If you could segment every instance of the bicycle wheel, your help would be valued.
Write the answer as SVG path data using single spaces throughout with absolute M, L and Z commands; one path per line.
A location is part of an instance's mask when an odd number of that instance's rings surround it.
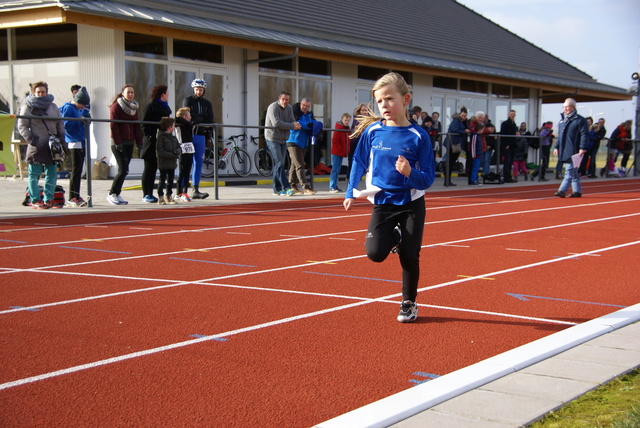
M 205 151 L 203 163 L 201 172 L 201 176 L 209 178 L 214 176 L 215 171 L 214 154 L 212 149 L 208 148 Z
M 273 166 L 273 161 L 270 152 L 265 148 L 261 148 L 256 151 L 255 156 L 255 161 L 256 167 L 259 173 L 263 176 L 269 176 L 272 174 Z
M 244 149 L 236 148 L 231 155 L 231 163 L 232 167 L 236 174 L 242 177 L 246 177 L 250 174 L 252 165 L 250 156 Z

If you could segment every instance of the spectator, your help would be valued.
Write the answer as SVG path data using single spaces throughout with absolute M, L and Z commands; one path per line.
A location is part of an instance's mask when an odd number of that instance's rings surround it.
M 474 117 L 469 120 L 469 124 L 471 132 L 470 137 L 467 162 L 472 165 L 468 183 L 470 185 L 480 185 L 478 178 L 478 174 L 483 153 L 482 135 L 484 128 L 484 124 L 476 119 L 478 117 Z
M 558 136 L 554 153 L 564 165 L 565 171 L 564 178 L 555 196 L 564 198 L 570 185 L 572 189 L 571 197 L 582 197 L 580 178 L 574 165 L 572 156 L 578 153 L 583 156 L 586 151 L 588 142 L 587 135 L 588 132 L 586 120 L 581 116 L 577 114 L 576 107 L 576 101 L 571 98 L 567 98 L 563 105 L 563 111 L 558 127 Z
M 434 158 L 437 153 L 441 153 L 440 140 L 440 135 L 442 132 L 442 124 L 439 120 L 439 113 L 434 111 L 431 116 L 432 123 L 430 128 L 429 133 L 433 148 L 434 152 Z
M 116 122 L 110 122 L 111 136 L 111 149 L 118 166 L 118 171 L 113 181 L 107 200 L 110 203 L 114 205 L 125 205 L 129 203 L 121 197 L 122 186 L 129 170 L 129 165 L 132 157 L 134 144 L 137 144 L 139 151 L 142 147 L 142 136 L 140 124 L 136 123 Z M 138 121 L 138 111 L 139 105 L 134 99 L 135 93 L 132 84 L 126 84 L 116 96 L 110 107 L 110 119 L 120 121 L 130 121 L 134 122 Z
M 159 128 L 159 123 L 162 117 L 169 117 L 172 112 L 168 104 L 168 88 L 165 84 L 152 87 L 150 95 L 151 101 L 144 110 L 143 121 L 152 122 L 157 122 L 153 124 L 143 124 L 142 128 L 144 136 L 144 144 L 140 156 L 144 161 L 144 167 L 141 180 L 143 197 L 141 202 L 148 203 L 154 203 L 158 202 L 158 198 L 153 195 L 154 185 L 158 164 L 156 153 L 156 140 Z
M 81 177 L 85 158 L 86 139 L 85 132 L 85 122 L 78 120 L 66 120 L 64 124 L 66 135 L 65 139 L 70 153 L 71 163 L 71 169 L 69 181 L 69 199 L 66 206 L 73 207 L 82 207 L 87 206 L 87 202 L 80 196 Z M 66 103 L 60 108 L 62 117 L 71 118 L 81 118 L 89 114 L 87 107 L 90 103 L 90 97 L 85 87 L 82 87 L 74 92 L 74 101 Z
M 286 143 L 291 162 L 289 174 L 289 179 L 290 187 L 294 194 L 301 194 L 312 195 L 316 193 L 311 187 L 306 177 L 304 156 L 314 127 L 322 122 L 315 121 L 310 113 L 311 103 L 307 98 L 303 98 L 299 104 L 299 117 L 296 118 L 300 128 L 292 130 Z M 296 115 L 296 109 L 293 109 L 295 118 Z M 297 188 L 299 183 L 302 189 Z
M 193 143 L 193 125 L 189 107 L 184 107 L 179 109 L 176 115 L 176 136 L 180 142 L 181 152 L 179 164 L 179 175 L 177 185 L 177 197 L 184 202 L 191 202 L 188 192 L 190 175 L 193 164 L 193 158 L 195 150 Z
M 290 105 L 290 94 L 284 90 L 279 96 L 278 100 L 269 105 L 266 115 L 265 126 L 265 139 L 273 159 L 273 181 L 272 183 L 274 195 L 293 195 L 293 191 L 290 187 L 284 167 L 287 152 L 286 141 L 289 137 L 290 130 L 295 130 L 300 129 L 300 124 L 295 120 L 292 107 Z
M 339 174 L 342 167 L 343 159 L 349 155 L 349 132 L 347 132 L 351 118 L 351 114 L 347 113 L 343 113 L 340 121 L 336 122 L 335 127 L 337 129 L 346 130 L 344 131 L 333 131 L 331 150 L 331 156 L 332 168 L 330 176 L 329 191 L 333 193 L 342 192 L 344 191 L 338 187 Z
M 620 168 L 625 174 L 627 171 L 627 164 L 633 147 L 631 125 L 632 127 L 632 120 L 627 120 L 619 125 L 612 133 L 610 139 L 610 147 L 615 150 L 614 163 L 616 163 L 619 155 L 622 154 L 621 166 Z
M 501 125 L 500 131 L 501 137 L 501 153 L 503 157 L 503 177 L 505 183 L 509 183 L 514 182 L 512 175 L 512 167 L 514 158 L 515 144 L 516 140 L 515 137 L 518 133 L 518 127 L 515 122 L 516 110 L 510 110 L 508 117 Z
M 530 136 L 531 132 L 527 130 L 526 122 L 522 122 L 518 131 L 518 135 L 521 137 L 516 139 L 514 150 L 513 175 L 513 179 L 517 182 L 517 178 L 520 172 L 524 175 L 525 181 L 528 180 L 527 160 L 529 147 L 529 140 L 525 138 L 521 136 Z
M 583 177 L 587 176 L 590 166 L 591 162 L 595 161 L 593 156 L 592 158 L 592 150 L 596 140 L 599 138 L 598 133 L 599 127 L 599 123 L 593 123 L 593 120 L 591 118 L 587 118 L 588 133 L 587 137 L 588 141 L 587 147 L 587 151 L 583 157 L 579 169 L 579 175 Z
M 553 135 L 553 122 L 549 121 L 544 124 L 544 125 L 540 132 L 540 137 L 541 141 L 540 146 L 541 154 L 540 177 L 540 181 L 548 181 L 545 175 L 549 165 L 550 154 L 550 150 L 554 136 Z
M 367 196 L 374 204 L 365 243 L 368 259 L 381 264 L 391 252 L 397 252 L 402 266 L 402 300 L 397 318 L 399 322 L 414 322 L 419 314 L 416 302 L 420 272 L 419 261 L 425 221 L 425 190 L 431 186 L 435 178 L 435 169 L 432 147 L 428 134 L 408 118 L 407 106 L 411 99 L 409 87 L 398 73 L 390 73 L 377 80 L 371 92 L 376 101 L 382 117 L 363 118 L 354 133 L 362 136 L 354 157 L 354 164 L 343 205 L 347 211 L 351 209 L 357 196 Z M 360 179 L 367 169 L 369 179 L 364 194 L 355 191 Z
M 174 204 L 177 202 L 172 198 L 172 193 L 175 170 L 181 153 L 180 144 L 178 140 L 173 134 L 175 127 L 175 119 L 168 117 L 163 117 L 160 121 L 156 141 L 156 153 L 160 175 L 158 186 L 158 204 Z M 165 193 L 165 186 L 166 188 L 166 196 Z
M 594 140 L 593 145 L 590 151 L 590 160 L 587 172 L 589 178 L 596 178 L 596 164 L 597 156 L 602 139 L 604 139 L 606 134 L 605 122 L 605 118 L 600 118 L 597 123 L 598 125 L 597 135 L 597 139 Z
M 449 125 L 447 138 L 445 142 L 446 153 L 445 154 L 448 165 L 448 173 L 446 166 L 444 172 L 444 186 L 457 186 L 451 180 L 451 173 L 455 167 L 458 158 L 463 147 L 466 143 L 467 135 L 470 131 L 467 124 L 467 113 L 465 109 L 457 115 L 453 115 L 451 124 Z M 450 146 L 446 145 L 448 139 Z
M 57 165 L 53 158 L 49 143 L 50 135 L 59 138 L 60 143 L 65 141 L 65 130 L 63 121 L 48 119 L 33 119 L 19 118 L 18 123 L 18 130 L 20 135 L 28 144 L 25 159 L 28 165 L 28 191 L 33 209 L 61 208 L 61 205 L 54 204 L 54 196 L 57 180 Z M 20 116 L 61 117 L 60 111 L 54 102 L 54 96 L 48 93 L 48 84 L 42 81 L 31 84 L 31 91 L 25 99 L 20 109 Z M 43 172 L 45 174 L 43 195 L 40 194 L 39 179 Z
M 369 113 L 370 109 L 368 103 L 360 103 L 356 108 L 353 113 L 353 121 L 350 129 L 356 129 L 360 120 L 359 117 L 366 117 Z M 355 152 L 359 139 L 359 135 L 357 138 L 350 134 L 349 148 L 350 148 L 348 160 L 348 165 L 347 182 L 350 178 L 350 173 L 353 160 L 353 156 Z
M 214 123 L 214 114 L 212 104 L 209 100 L 204 97 L 207 86 L 206 80 L 199 78 L 192 80 L 191 87 L 193 88 L 194 94 L 184 99 L 183 107 L 189 107 L 194 126 L 193 142 L 195 151 L 193 157 L 192 184 L 194 188 L 192 195 L 192 199 L 205 199 L 210 195 L 206 192 L 200 192 L 199 188 L 201 179 L 201 172 L 207 146 L 215 150 L 215 144 L 211 141 L 213 132 L 213 127 L 197 126 L 200 124 L 210 124 Z

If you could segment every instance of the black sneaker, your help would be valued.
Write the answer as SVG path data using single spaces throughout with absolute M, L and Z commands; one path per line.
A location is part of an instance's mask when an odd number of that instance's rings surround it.
M 398 322 L 405 323 L 413 322 L 417 319 L 418 313 L 418 308 L 417 304 L 409 300 L 404 300 L 401 305 L 400 311 L 397 317 Z
M 391 250 L 391 253 L 395 254 L 399 251 L 399 247 L 402 241 L 402 236 L 401 232 L 400 227 L 401 226 L 397 225 L 392 232 L 392 240 L 393 238 L 394 245 Z
M 569 195 L 569 198 L 578 198 L 582 196 L 583 195 L 579 192 L 574 192 Z
M 556 196 L 561 198 L 565 198 L 566 194 L 566 193 L 562 191 L 557 191 L 559 192 L 556 192 L 554 196 Z

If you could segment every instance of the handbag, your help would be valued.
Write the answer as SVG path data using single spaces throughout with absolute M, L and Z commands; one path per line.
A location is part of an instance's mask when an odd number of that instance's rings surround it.
M 64 154 L 65 156 L 64 148 L 62 144 L 60 139 L 55 135 L 51 134 L 47 125 L 43 119 L 43 122 L 49 133 L 49 146 L 54 163 L 62 163 L 64 160 Z
M 451 152 L 454 153 L 460 153 L 461 151 L 461 145 L 460 143 L 456 143 L 451 145 Z

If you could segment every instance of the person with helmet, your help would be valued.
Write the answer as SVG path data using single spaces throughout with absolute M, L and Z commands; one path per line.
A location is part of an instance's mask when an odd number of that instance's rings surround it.
M 214 117 L 212 103 L 204 97 L 207 84 L 205 79 L 197 78 L 192 81 L 191 85 L 195 93 L 184 100 L 183 106 L 190 108 L 192 122 L 194 126 L 193 141 L 195 152 L 193 158 L 192 183 L 194 188 L 192 196 L 192 199 L 204 199 L 210 195 L 205 192 L 200 192 L 199 188 L 202 168 L 207 141 L 212 138 L 212 128 L 199 126 L 197 124 L 210 124 L 214 122 Z

